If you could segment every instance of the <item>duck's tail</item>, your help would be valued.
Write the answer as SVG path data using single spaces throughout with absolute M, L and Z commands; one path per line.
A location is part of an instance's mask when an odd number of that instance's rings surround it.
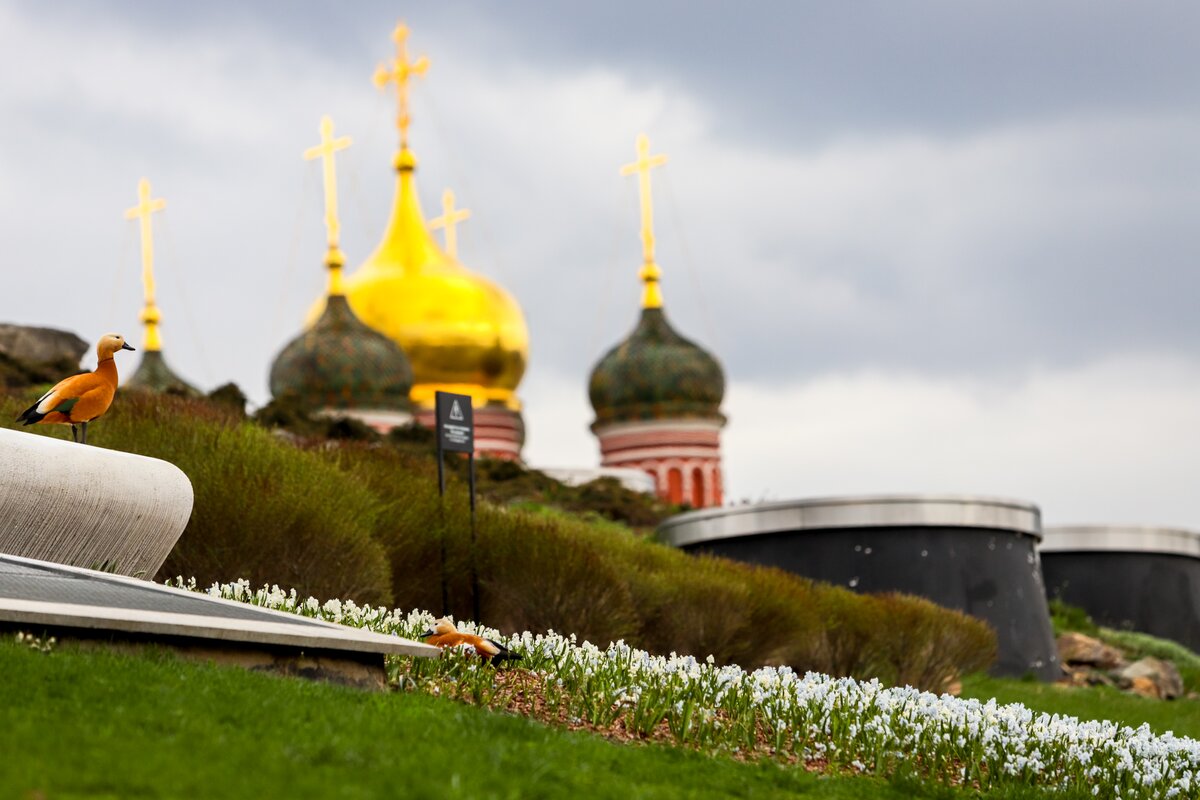
M 29 425 L 39 423 L 46 415 L 37 411 L 39 402 L 28 408 L 17 417 L 15 421 L 23 422 L 24 425 Z
M 522 656 L 506 647 L 499 642 L 490 639 L 486 639 L 487 642 L 495 647 L 498 652 L 491 656 L 491 660 L 495 663 L 506 661 L 515 662 L 521 660 Z

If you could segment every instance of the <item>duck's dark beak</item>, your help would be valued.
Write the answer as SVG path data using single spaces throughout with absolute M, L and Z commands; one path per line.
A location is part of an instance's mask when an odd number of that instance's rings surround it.
M 122 348 L 120 349 L 125 350 L 135 351 L 135 348 L 131 346 L 127 343 L 123 343 Z
M 432 629 L 428 629 L 419 635 L 422 638 L 426 638 L 431 637 L 435 635 L 435 631 Z

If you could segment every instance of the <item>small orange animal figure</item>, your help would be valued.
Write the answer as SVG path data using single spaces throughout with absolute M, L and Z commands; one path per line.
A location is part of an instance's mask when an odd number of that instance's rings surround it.
M 134 350 L 120 334 L 111 333 L 102 336 L 97 345 L 98 365 L 94 372 L 75 375 L 62 380 L 16 419 L 26 424 L 71 424 L 73 441 L 86 444 L 87 424 L 107 412 L 116 391 L 118 379 L 114 356 L 118 350 Z M 82 426 L 82 439 L 77 434 L 76 423 Z
M 501 644 L 493 640 L 470 634 L 459 632 L 453 622 L 447 618 L 442 618 L 435 621 L 433 628 L 424 632 L 422 636 L 427 643 L 442 648 L 469 645 L 473 647 L 476 653 L 486 661 L 518 660 L 520 656 L 514 653 Z

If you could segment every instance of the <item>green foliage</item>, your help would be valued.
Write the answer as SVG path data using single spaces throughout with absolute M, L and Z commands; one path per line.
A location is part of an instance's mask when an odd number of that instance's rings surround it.
M 1069 605 L 1060 598 L 1056 597 L 1049 599 L 1048 604 L 1055 636 L 1070 631 L 1078 632 L 1095 637 L 1100 630 L 1088 614 L 1081 608 Z
M 870 649 L 877 660 L 874 671 L 886 682 L 903 685 L 944 688 L 962 673 L 979 671 L 990 665 L 997 658 L 995 635 L 984 623 L 959 612 L 939 613 L 944 611 L 925 599 L 888 592 L 875 598 L 881 623 L 878 627 Z
M 244 417 L 248 399 L 238 386 L 234 382 L 229 382 L 218 387 L 208 393 L 207 398 L 217 404 L 227 406 L 236 414 Z
M 361 437 L 346 423 L 347 439 L 324 439 L 341 422 L 310 417 L 288 404 L 273 404 L 259 413 L 259 421 L 294 414 L 319 428 L 310 440 L 245 423 L 235 404 L 122 392 L 110 413 L 90 431 L 94 444 L 162 458 L 178 465 L 191 479 L 197 496 L 192 519 L 158 577 L 194 576 L 203 584 L 240 578 L 294 588 L 304 595 L 423 609 L 472 618 L 472 569 L 478 577 L 481 618 L 508 631 L 561 631 L 602 645 L 620 639 L 655 653 L 686 652 L 748 667 L 772 664 L 941 689 L 954 673 L 985 667 L 994 655 L 994 636 L 984 623 L 912 598 L 863 596 L 776 570 L 694 555 L 659 544 L 621 524 L 562 511 L 560 504 L 585 508 L 587 498 L 609 498 L 601 514 L 647 521 L 663 507 L 608 480 L 573 489 L 516 464 L 484 460 L 479 464 L 482 481 L 493 488 L 492 501 L 480 503 L 473 545 L 462 459 L 448 459 L 447 498 L 438 498 L 435 463 L 415 432 Z M 649 505 L 622 505 L 628 494 Z M 513 498 L 513 505 L 496 502 L 496 496 Z

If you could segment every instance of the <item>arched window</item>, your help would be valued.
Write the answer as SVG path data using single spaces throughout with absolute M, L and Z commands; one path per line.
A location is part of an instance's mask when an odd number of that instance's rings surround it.
M 704 483 L 704 477 L 701 469 L 697 467 L 692 470 L 691 503 L 694 508 L 701 508 L 705 507 Z
M 667 475 L 667 497 L 670 502 L 678 504 L 683 502 L 682 473 L 680 469 L 676 468 L 669 468 Z

